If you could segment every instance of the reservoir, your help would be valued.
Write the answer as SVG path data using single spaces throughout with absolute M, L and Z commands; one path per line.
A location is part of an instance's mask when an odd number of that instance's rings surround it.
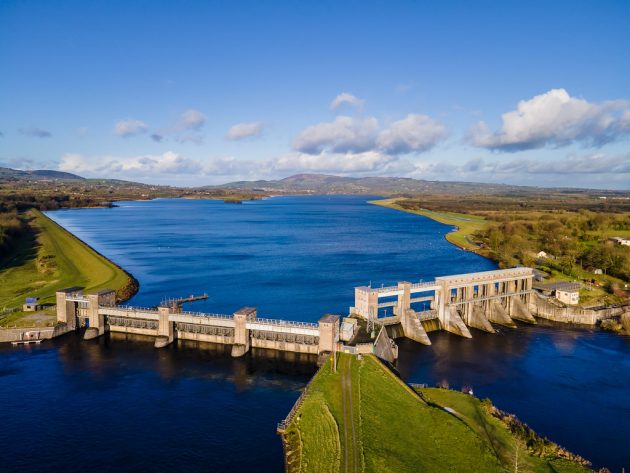
M 282 447 L 274 431 L 316 369 L 312 358 L 258 351 L 234 360 L 224 347 L 180 343 L 157 351 L 150 340 L 109 336 L 87 343 L 71 335 L 37 347 L 0 347 L 0 466 L 8 471 L 77 471 L 283 471 Z M 47 213 L 50 217 L 134 275 L 140 281 L 140 291 L 128 304 L 154 307 L 164 298 L 208 292 L 209 299 L 187 307 L 195 310 L 230 314 L 244 305 L 256 306 L 260 317 L 315 321 L 325 313 L 346 314 L 354 299 L 354 286 L 430 280 L 437 276 L 495 269 L 493 262 L 455 247 L 443 238 L 449 227 L 422 217 L 367 204 L 366 196 L 307 196 L 274 198 L 237 205 L 205 200 L 162 199 L 142 202 L 122 202 L 112 209 L 75 209 Z M 628 443 L 630 436 L 630 339 L 594 330 L 563 326 L 520 326 L 517 330 L 501 329 L 494 335 L 472 330 L 472 341 L 444 332 L 432 333 L 430 348 L 401 339 L 398 369 L 406 381 L 431 384 L 446 382 L 452 387 L 471 386 L 478 397 L 490 397 L 499 408 L 515 414 L 539 433 L 600 465 L 616 471 L 630 466 Z

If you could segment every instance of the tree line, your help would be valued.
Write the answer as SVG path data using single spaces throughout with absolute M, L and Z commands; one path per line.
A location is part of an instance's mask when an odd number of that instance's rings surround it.
M 549 256 L 545 259 L 545 264 L 570 276 L 577 276 L 577 269 L 593 270 L 600 269 L 605 273 L 630 282 L 630 247 L 615 244 L 607 238 L 616 231 L 630 231 L 630 217 L 624 213 L 603 213 L 583 210 L 579 212 L 529 212 L 507 213 L 487 216 L 494 221 L 476 236 L 492 253 L 501 265 L 508 267 L 520 264 L 535 266 L 538 252 L 543 251 Z

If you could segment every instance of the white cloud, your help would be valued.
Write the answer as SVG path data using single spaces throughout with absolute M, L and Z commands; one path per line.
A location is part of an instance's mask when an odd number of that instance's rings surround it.
M 69 172 L 92 174 L 107 176 L 123 173 L 130 176 L 143 176 L 155 174 L 195 174 L 203 171 L 203 167 L 199 162 L 185 158 L 171 151 L 158 155 L 146 155 L 125 158 L 117 157 L 104 157 L 96 159 L 90 159 L 78 154 L 64 154 L 58 167 L 59 170 Z
M 537 174 L 609 174 L 613 175 L 630 174 L 630 154 L 609 156 L 601 153 L 586 155 L 570 155 L 563 159 L 551 162 L 547 160 L 542 161 L 529 159 L 527 160 L 514 160 L 507 162 L 500 162 L 494 169 L 495 172 L 518 174 L 520 173 Z
M 337 116 L 333 122 L 321 123 L 307 127 L 298 135 L 293 144 L 295 150 L 310 154 L 319 154 L 325 151 L 332 153 L 359 153 L 370 151 L 394 155 L 412 153 L 419 153 L 429 150 L 446 137 L 447 132 L 445 126 L 439 122 L 425 115 L 410 114 L 403 119 L 394 122 L 387 128 L 381 129 L 375 117 L 356 118 L 345 116 Z
M 194 130 L 198 130 L 203 127 L 206 121 L 206 118 L 204 114 L 197 110 L 189 109 L 182 114 L 175 128 L 177 131 Z
M 330 104 L 330 109 L 334 111 L 343 105 L 346 104 L 358 109 L 361 109 L 365 103 L 365 100 L 358 98 L 352 94 L 344 92 L 336 96 Z
M 374 148 L 379 126 L 376 118 L 355 118 L 347 116 L 337 116 L 333 122 L 321 123 L 307 127 L 295 138 L 293 146 L 295 150 L 311 154 L 318 154 L 324 151 L 329 151 L 334 153 L 363 152 Z
M 132 119 L 128 119 L 126 120 L 122 120 L 117 122 L 114 127 L 114 133 L 122 137 L 128 137 L 133 136 L 144 133 L 148 130 L 147 124 L 140 120 Z
M 610 101 L 599 103 L 591 103 L 585 100 L 572 97 L 563 89 L 553 89 L 541 95 L 519 102 L 516 110 L 502 114 L 502 125 L 499 131 L 491 131 L 486 122 L 480 122 L 470 129 L 470 140 L 475 146 L 504 151 L 515 151 L 546 147 L 544 146 L 558 147 L 577 142 L 585 146 L 599 146 L 619 139 L 630 134 L 630 102 L 623 100 Z
M 234 141 L 242 140 L 247 138 L 256 137 L 260 136 L 265 128 L 265 124 L 259 121 L 258 122 L 246 123 L 240 123 L 233 126 L 229 129 L 225 137 L 227 140 Z
M 175 125 L 169 128 L 164 128 L 151 134 L 151 139 L 156 142 L 162 142 L 167 136 L 172 135 L 175 141 L 182 143 L 190 142 L 200 144 L 203 142 L 203 136 L 199 132 L 206 123 L 206 117 L 201 111 L 190 109 L 182 113 Z
M 425 115 L 414 114 L 410 114 L 405 118 L 394 122 L 386 129 L 381 132 L 377 141 L 379 148 L 388 153 L 393 154 L 404 154 L 412 152 L 421 152 L 426 151 L 432 148 L 447 135 L 446 127 L 441 123 Z
M 414 169 L 412 164 L 398 157 L 372 151 L 358 153 L 346 153 L 340 154 L 323 152 L 317 155 L 304 153 L 291 153 L 273 160 L 269 164 L 271 169 L 278 174 L 283 174 L 295 172 L 307 172 L 349 174 L 370 174 L 377 173 L 381 175 L 395 173 L 404 173 Z

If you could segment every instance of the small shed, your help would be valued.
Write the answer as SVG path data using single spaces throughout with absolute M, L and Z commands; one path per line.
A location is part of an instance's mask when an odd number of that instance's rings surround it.
M 602 269 L 597 268 L 599 269 L 594 269 L 593 272 L 595 275 L 602 275 L 603 273 Z
M 24 304 L 23 305 L 23 311 L 36 311 L 41 309 L 42 307 L 39 303 L 39 302 L 38 298 L 32 297 L 27 297 Z
M 548 255 L 547 254 L 545 251 L 539 251 L 536 255 L 537 258 L 547 258 Z
M 557 288 L 555 292 L 555 297 L 560 301 L 566 304 L 571 305 L 575 305 L 579 304 L 579 295 L 580 283 L 568 283 Z

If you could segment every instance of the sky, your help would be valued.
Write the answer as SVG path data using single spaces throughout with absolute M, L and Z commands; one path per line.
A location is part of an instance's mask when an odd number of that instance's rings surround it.
M 0 0 L 0 165 L 22 169 L 56 169 L 90 177 L 105 177 L 184 186 L 217 184 L 238 180 L 275 179 L 299 173 L 323 173 L 350 176 L 395 176 L 422 179 L 630 190 L 630 1 L 615 1 L 355 1 L 128 1 Z

